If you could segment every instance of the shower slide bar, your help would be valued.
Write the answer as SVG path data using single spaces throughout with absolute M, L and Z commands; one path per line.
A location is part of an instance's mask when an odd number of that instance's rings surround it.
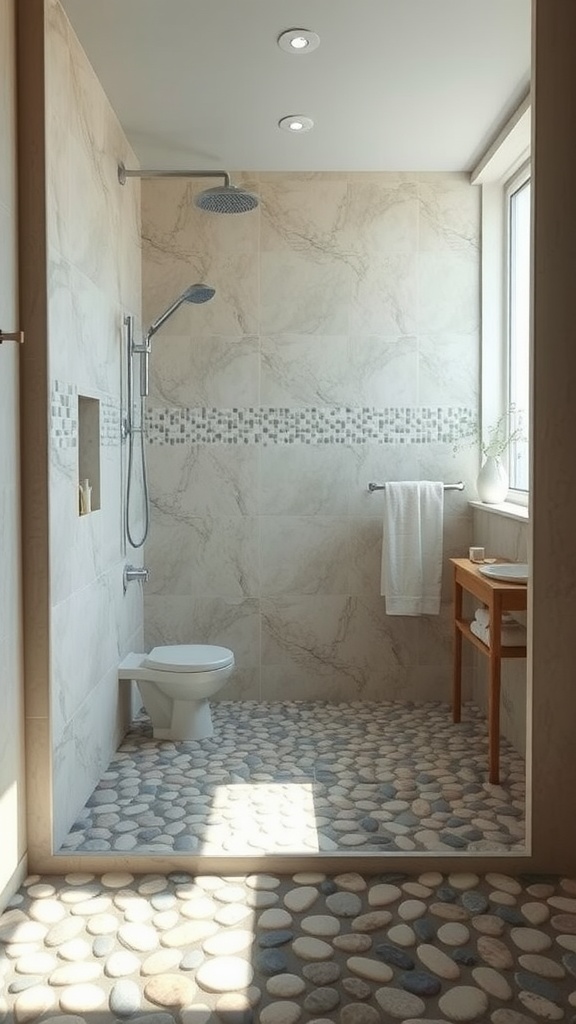
M 465 484 L 461 481 L 454 483 L 444 483 L 444 490 L 457 490 L 461 491 L 465 489 Z M 383 490 L 386 488 L 386 484 L 378 484 L 371 481 L 368 485 L 368 491 L 373 492 L 379 490 Z

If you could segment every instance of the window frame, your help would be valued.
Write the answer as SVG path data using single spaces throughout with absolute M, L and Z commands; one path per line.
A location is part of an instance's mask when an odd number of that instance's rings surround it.
M 502 340 L 505 378 L 505 397 L 502 411 L 514 404 L 511 392 L 512 332 L 511 286 L 512 282 L 512 198 L 528 183 L 531 187 L 532 174 L 531 162 L 529 158 L 507 179 L 503 186 L 504 218 L 505 229 L 504 240 L 505 249 L 504 260 L 505 283 L 504 288 L 505 306 L 504 313 L 505 317 L 504 336 Z M 507 499 L 515 504 L 528 505 L 530 489 L 530 478 L 526 489 L 510 485 Z M 506 451 L 506 464 L 510 478 L 512 478 L 511 463 L 514 447 Z M 530 398 L 528 398 L 528 421 L 530 417 Z M 529 423 L 525 423 L 525 428 L 527 437 Z M 528 449 L 528 465 L 530 461 L 529 447 Z
M 482 233 L 481 256 L 481 303 L 479 424 L 481 441 L 487 444 L 490 430 L 508 406 L 507 329 L 507 224 L 505 194 L 506 184 L 530 165 L 531 151 L 531 105 L 529 92 L 497 137 L 489 146 L 470 175 L 471 184 L 481 186 L 481 219 Z M 508 506 L 512 515 L 516 507 L 529 505 L 529 492 L 510 490 L 501 508 Z M 478 448 L 478 470 L 483 462 L 480 442 Z

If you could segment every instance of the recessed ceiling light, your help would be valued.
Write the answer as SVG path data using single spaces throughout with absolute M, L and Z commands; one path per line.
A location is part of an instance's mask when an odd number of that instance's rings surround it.
M 287 131 L 294 133 L 300 133 L 310 131 L 314 125 L 313 119 L 300 115 L 291 115 L 282 118 L 278 123 L 279 127 Z
M 320 39 L 317 34 L 306 29 L 294 28 L 281 33 L 277 41 L 280 48 L 287 52 L 301 54 L 310 52 L 318 47 L 320 43 Z

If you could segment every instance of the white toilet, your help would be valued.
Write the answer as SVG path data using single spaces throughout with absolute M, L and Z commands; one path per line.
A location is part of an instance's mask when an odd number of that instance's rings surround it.
M 204 739 L 213 735 L 213 726 L 208 699 L 224 686 L 234 667 L 234 653 L 227 648 L 207 645 L 177 645 L 156 647 L 148 654 L 131 653 L 124 658 L 118 669 L 118 679 L 136 680 L 146 711 L 152 720 L 154 738 L 185 741 Z

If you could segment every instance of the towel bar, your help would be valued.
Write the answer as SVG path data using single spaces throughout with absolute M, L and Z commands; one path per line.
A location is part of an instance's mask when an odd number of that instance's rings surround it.
M 461 491 L 465 489 L 465 484 L 461 481 L 454 483 L 447 483 L 443 485 L 445 490 L 459 490 Z M 371 481 L 368 485 L 368 491 L 371 492 L 378 490 L 384 490 L 387 484 L 378 484 Z

